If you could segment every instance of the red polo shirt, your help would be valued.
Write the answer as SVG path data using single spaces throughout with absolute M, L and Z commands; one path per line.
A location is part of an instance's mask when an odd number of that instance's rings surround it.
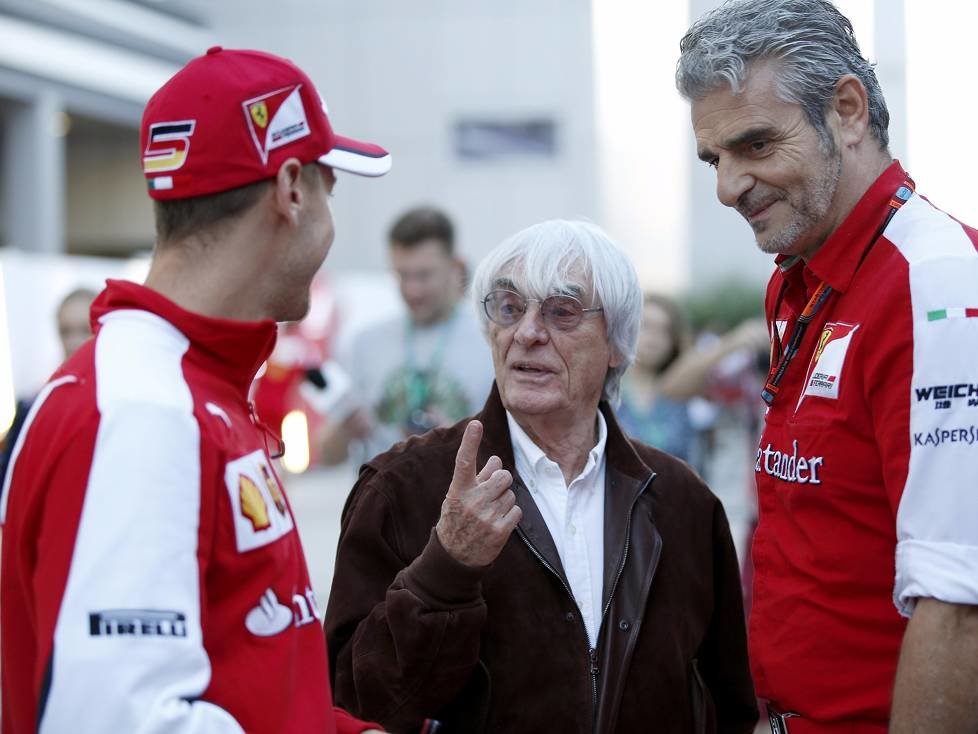
M 814 290 L 824 281 L 834 291 L 811 323 L 768 412 L 755 463 L 761 517 L 752 548 L 755 573 L 750 633 L 752 663 L 758 694 L 785 710 L 798 712 L 806 731 L 885 732 L 905 618 L 918 596 L 959 603 L 978 602 L 978 232 L 959 223 L 916 194 L 894 214 L 882 235 L 873 242 L 889 211 L 891 198 L 907 177 L 896 162 L 883 173 L 809 263 L 781 259 L 767 292 L 767 317 L 787 345 L 798 318 Z

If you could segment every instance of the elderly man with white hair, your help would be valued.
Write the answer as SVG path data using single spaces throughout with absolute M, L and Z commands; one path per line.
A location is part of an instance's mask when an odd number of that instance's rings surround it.
M 758 715 L 748 668 L 738 569 L 721 503 L 683 462 L 623 435 L 608 404 L 617 399 L 620 377 L 634 357 L 642 298 L 637 276 L 627 258 L 598 227 L 583 222 L 549 221 L 519 232 L 492 251 L 473 275 L 473 294 L 492 352 L 496 381 L 481 414 L 408 440 L 365 464 L 345 508 L 326 626 L 337 702 L 396 731 L 483 732 L 751 732 Z

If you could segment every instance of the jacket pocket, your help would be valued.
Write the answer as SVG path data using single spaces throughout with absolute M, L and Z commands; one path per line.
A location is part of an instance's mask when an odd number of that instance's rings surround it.
M 698 667 L 698 659 L 693 659 L 691 663 L 690 686 L 690 698 L 692 707 L 693 733 L 698 734 L 716 734 L 715 708 L 711 695 L 703 679 Z

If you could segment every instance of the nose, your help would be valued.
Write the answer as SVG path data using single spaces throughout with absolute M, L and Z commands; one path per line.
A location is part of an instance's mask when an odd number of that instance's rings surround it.
M 422 299 L 426 296 L 427 288 L 426 282 L 423 278 L 413 275 L 405 275 L 400 278 L 400 290 L 405 300 L 409 302 L 414 302 Z
M 527 310 L 517 325 L 514 335 L 514 340 L 521 345 L 525 346 L 537 343 L 545 343 L 549 338 L 549 333 L 543 322 L 541 310 L 538 303 L 531 302 L 527 303 Z
M 735 207 L 743 195 L 755 185 L 756 180 L 742 164 L 727 157 L 721 156 L 716 168 L 717 182 L 717 197 L 722 204 L 729 207 Z

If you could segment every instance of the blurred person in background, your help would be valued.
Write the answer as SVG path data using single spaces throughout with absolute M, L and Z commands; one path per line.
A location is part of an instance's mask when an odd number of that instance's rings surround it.
M 762 394 L 769 406 L 755 464 L 761 514 L 753 545 L 755 577 L 750 629 L 752 667 L 759 694 L 767 700 L 772 731 L 796 734 L 937 732 L 953 734 L 978 731 L 978 455 L 975 424 L 978 384 L 978 232 L 954 220 L 915 192 L 915 183 L 888 150 L 888 109 L 872 66 L 862 55 L 849 21 L 827 0 L 743 0 L 727 3 L 696 21 L 682 40 L 676 83 L 690 105 L 699 158 L 716 170 L 718 198 L 745 216 L 762 250 L 777 257 L 765 304 L 773 342 L 772 365 Z
M 641 441 L 685 460 L 702 472 L 704 458 L 697 428 L 690 413 L 689 400 L 704 394 L 714 370 L 730 355 L 741 350 L 753 350 L 770 342 L 763 319 L 746 321 L 733 330 L 702 348 L 692 346 L 692 335 L 685 315 L 675 301 L 660 294 L 645 293 L 635 362 L 622 379 L 621 401 L 616 413 L 625 432 Z
M 326 422 L 321 455 L 325 464 L 335 464 L 346 460 L 352 450 L 356 465 L 383 451 L 405 437 L 450 424 L 478 409 L 492 382 L 490 355 L 473 312 L 458 305 L 464 293 L 465 269 L 455 250 L 455 228 L 446 213 L 431 207 L 417 207 L 400 215 L 389 231 L 390 260 L 407 312 L 373 325 L 354 336 L 336 358 L 350 378 L 360 405 L 341 421 Z
M 473 295 L 491 350 L 496 381 L 480 414 L 404 442 L 365 465 L 345 507 L 326 624 L 337 702 L 394 728 L 407 731 L 434 717 L 448 732 L 508 734 L 519 732 L 751 732 L 758 716 L 749 671 L 737 562 L 722 506 L 683 462 L 623 435 L 610 406 L 617 397 L 620 378 L 634 355 L 643 298 L 633 266 L 606 234 L 588 222 L 548 221 L 521 231 L 492 250 L 473 275 Z
M 97 294 L 94 290 L 84 287 L 79 287 L 68 293 L 59 304 L 56 315 L 56 320 L 58 335 L 62 348 L 64 359 L 67 359 L 92 336 L 90 308 Z
M 90 317 L 90 307 L 97 294 L 94 290 L 84 287 L 78 287 L 69 292 L 60 302 L 56 310 L 56 326 L 64 360 L 66 360 L 92 336 Z M 13 421 L 4 439 L 0 453 L 0 479 L 5 477 L 8 464 L 19 434 L 35 397 L 18 399 Z
M 680 356 L 691 348 L 692 336 L 686 320 L 677 303 L 667 297 L 652 293 L 645 293 L 643 301 L 642 318 L 634 363 L 622 378 L 620 403 L 616 410 L 617 417 L 624 431 L 629 435 L 699 467 L 699 449 L 696 431 L 692 422 L 686 398 L 672 393 L 669 383 L 663 384 L 663 379 Z
M 308 310 L 310 284 L 335 238 L 329 202 L 338 170 L 381 176 L 391 165 L 385 150 L 334 135 L 312 81 L 290 61 L 265 53 L 214 48 L 181 69 L 148 102 L 140 129 L 144 171 L 154 207 L 158 238 L 146 285 L 111 280 L 92 306 L 95 337 L 75 352 L 42 390 L 26 420 L 0 504 L 4 526 L 0 600 L 2 627 L 2 717 L 4 734 L 160 731 L 225 733 L 362 732 L 377 728 L 332 708 L 324 637 L 295 523 L 267 447 L 277 442 L 266 435 L 247 398 L 255 374 L 274 346 L 277 321 L 300 320 Z

